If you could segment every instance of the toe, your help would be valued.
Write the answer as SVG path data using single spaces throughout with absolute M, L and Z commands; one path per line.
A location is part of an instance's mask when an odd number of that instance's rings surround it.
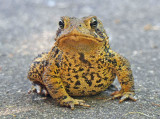
M 117 94 L 113 96 L 112 99 L 120 98 L 121 96 L 121 94 Z
M 71 110 L 74 110 L 74 104 L 72 102 L 70 105 Z
M 60 102 L 61 107 L 62 106 L 66 106 L 71 108 L 71 110 L 74 110 L 75 106 L 79 106 L 90 107 L 90 105 L 86 104 L 84 100 L 81 100 L 70 98 L 67 99 Z
M 120 93 L 120 91 L 116 91 L 112 93 L 111 96 L 112 96 L 116 95 Z
M 123 95 L 125 96 L 122 96 L 119 102 L 120 103 L 127 99 L 128 99 L 129 96 L 127 95 Z
M 134 94 L 135 96 L 134 92 L 128 92 L 124 94 L 121 98 L 119 102 L 120 103 L 126 100 L 127 99 L 131 99 L 132 101 L 136 101 L 136 97 L 135 99 Z
M 41 86 L 37 85 L 35 85 L 36 92 L 39 94 L 41 94 L 42 90 Z
M 28 94 L 30 94 L 34 92 L 37 92 L 36 87 L 35 89 L 34 85 L 32 85 L 30 91 L 29 89 Z
M 90 107 L 91 106 L 85 103 L 84 103 L 80 106 L 86 107 Z
M 138 99 L 134 96 L 129 96 L 130 99 L 134 101 L 136 101 Z
M 48 95 L 48 91 L 46 89 L 42 89 L 42 95 L 47 96 Z

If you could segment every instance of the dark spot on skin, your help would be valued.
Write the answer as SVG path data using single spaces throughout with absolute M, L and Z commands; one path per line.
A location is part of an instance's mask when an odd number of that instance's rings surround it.
M 128 83 L 129 81 L 125 82 L 119 82 L 123 85 L 128 85 Z
M 71 80 L 71 78 L 66 79 L 69 80 Z
M 58 54 L 59 50 L 60 49 L 56 49 L 54 56 L 54 57 Z
M 68 73 L 71 69 L 72 68 L 68 68 Z
M 80 65 L 78 64 L 76 65 L 74 66 L 77 67 Z
M 32 76 L 32 72 L 30 72 L 29 71 L 28 76 Z
M 70 91 L 68 88 L 64 89 L 67 90 L 65 91 L 69 93 Z
M 73 76 L 77 79 L 80 77 L 77 75 Z
M 53 91 L 54 95 L 55 94 L 59 92 L 56 90 Z
M 97 28 L 96 30 L 95 28 L 95 32 L 103 39 L 105 39 L 104 34 L 103 36 L 103 32 L 101 32 L 101 30 Z
M 63 88 L 63 86 L 61 84 L 58 88 L 54 88 L 53 86 L 53 89 L 58 91 L 58 90 Z M 51 90 L 52 90 L 52 89 L 51 88 Z
M 84 54 L 83 53 L 79 53 L 80 57 L 79 56 L 79 60 L 86 64 L 88 64 L 90 67 L 91 63 L 89 61 L 84 58 Z
M 105 59 L 108 60 L 109 63 L 113 62 L 109 59 Z
M 54 52 L 56 47 L 53 47 L 52 50 L 52 52 Z
M 85 94 L 85 91 L 83 90 L 79 93 L 84 94 Z
M 98 74 L 100 73 L 96 73 L 98 78 L 100 78 L 102 77 Z
M 46 66 L 50 63 L 48 61 L 44 61 L 43 65 L 44 63 L 44 66 Z
M 80 67 L 79 66 L 79 71 L 83 71 L 84 69 Z
M 57 82 L 53 82 L 52 85 L 59 84 L 59 82 L 55 81 Z
M 133 79 L 133 75 L 131 73 L 129 76 L 129 79 Z
M 63 100 L 68 98 L 66 97 L 68 96 L 63 96 L 62 100 L 63 98 Z
M 53 63 L 49 63 L 49 64 L 51 67 Z
M 84 76 L 81 77 L 83 78 L 87 80 L 89 80 Z
M 34 64 L 37 65 L 35 64 L 40 64 L 40 62 L 39 61 L 35 61 Z
M 117 66 L 117 62 L 115 58 L 112 62 L 113 65 L 116 66 Z
M 85 81 L 90 87 L 92 85 L 92 81 L 88 80 L 85 80 Z
M 79 87 L 72 87 L 75 89 L 79 89 Z
M 60 69 L 56 69 L 57 75 L 60 71 Z
M 39 69 L 42 69 L 44 67 L 41 65 L 40 64 Z
M 66 61 L 68 62 L 68 58 L 65 56 Z
M 52 84 L 48 84 L 47 86 L 49 89 L 53 89 L 53 85 Z
M 69 66 L 64 62 L 64 64 L 67 68 Z
M 100 59 L 99 59 L 95 62 L 98 63 L 102 60 Z
M 98 65 L 98 69 L 99 69 L 103 68 L 99 63 Z
M 59 63 L 56 62 L 55 65 L 59 68 L 60 67 Z
M 109 53 L 109 57 L 111 57 L 111 53 Z
M 80 81 L 76 81 L 75 85 L 81 85 Z
M 92 92 L 98 92 L 96 90 L 92 90 Z
M 104 80 L 108 80 L 107 76 L 106 78 L 105 76 Z
M 91 80 L 94 80 L 94 75 L 92 75 L 96 73 L 92 72 L 91 71 L 90 77 L 91 75 Z
M 96 81 L 96 83 L 100 83 L 101 81 L 101 79 L 100 79 Z
M 98 85 L 93 86 L 95 87 L 101 87 L 105 85 L 102 84 L 98 84 Z
M 72 73 L 76 73 L 79 72 L 75 70 L 77 69 L 72 69 Z
M 88 78 L 84 77 L 88 75 L 88 73 L 83 73 L 82 76 L 82 77 L 86 79 Z
M 111 68 L 108 68 L 108 72 L 110 72 Z
M 70 85 L 68 84 L 64 87 L 69 88 L 70 88 Z
M 66 79 L 72 83 L 75 82 L 71 80 L 71 78 Z
M 70 62 L 69 64 L 70 68 L 72 64 Z
M 116 73 L 112 73 L 112 77 L 115 77 L 116 75 Z
M 56 61 L 60 62 L 61 60 L 62 54 L 60 53 L 56 59 Z
M 91 55 L 91 56 L 89 57 L 94 58 L 96 57 Z
M 65 96 L 61 96 L 55 99 L 58 100 L 56 101 L 63 100 L 63 97 Z

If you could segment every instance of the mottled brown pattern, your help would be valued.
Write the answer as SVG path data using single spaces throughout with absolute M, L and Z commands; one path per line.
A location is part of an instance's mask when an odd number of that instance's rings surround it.
M 43 92 L 49 93 L 53 98 L 57 100 L 61 106 L 68 106 L 74 109 L 74 105 L 80 105 L 89 107 L 89 105 L 85 104 L 83 100 L 78 100 L 71 97 L 72 96 L 81 96 L 94 95 L 98 93 L 107 89 L 113 82 L 116 76 L 117 76 L 122 88 L 120 91 L 116 91 L 111 95 L 113 95 L 113 99 L 121 97 L 120 102 L 124 101 L 125 99 L 129 98 L 135 101 L 134 97 L 134 81 L 131 70 L 130 65 L 127 59 L 110 49 L 108 37 L 105 31 L 101 22 L 97 17 L 93 16 L 85 17 L 80 19 L 73 17 L 66 17 L 62 17 L 59 23 L 60 27 L 57 31 L 57 35 L 55 39 L 56 40 L 55 44 L 49 53 L 44 53 L 40 55 L 36 58 L 32 64 L 28 73 L 28 78 L 35 84 L 40 85 L 41 89 L 40 94 L 43 94 Z

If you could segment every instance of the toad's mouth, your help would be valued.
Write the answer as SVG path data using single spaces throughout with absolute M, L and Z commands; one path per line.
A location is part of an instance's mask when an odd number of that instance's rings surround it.
M 92 36 L 82 35 L 69 35 L 65 36 L 65 35 L 61 37 L 56 40 L 56 44 L 59 48 L 63 50 L 64 49 L 76 50 L 87 51 L 91 50 L 96 49 L 103 44 L 103 40 L 98 38 L 90 37 Z
M 102 42 L 103 40 L 103 39 L 92 37 L 94 36 L 89 35 L 85 35 L 73 34 L 67 34 L 69 35 L 64 35 L 58 38 L 58 40 L 69 39 L 69 38 L 73 40 L 77 40 L 76 41 L 83 39 L 90 40 L 97 42 Z

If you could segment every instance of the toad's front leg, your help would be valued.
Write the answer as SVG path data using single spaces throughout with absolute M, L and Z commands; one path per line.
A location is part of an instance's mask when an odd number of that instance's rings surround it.
M 63 84 L 59 75 L 59 69 L 55 66 L 50 66 L 52 65 L 48 66 L 45 72 L 44 71 L 43 80 L 44 84 L 46 87 L 48 91 L 52 98 L 56 99 L 57 102 L 62 106 L 66 106 L 72 108 L 70 109 L 74 109 L 74 106 L 77 105 L 88 107 L 90 107 L 89 105 L 85 104 L 85 101 L 76 99 L 74 99 L 68 95 L 68 94 L 65 89 Z
M 119 101 L 120 103 L 127 99 L 132 99 L 130 100 L 136 101 L 136 99 L 134 97 L 135 93 L 134 86 L 134 79 L 133 77 L 131 68 L 129 63 L 127 59 L 115 52 L 111 50 L 110 51 L 111 55 L 112 54 L 111 60 L 110 58 L 112 67 L 116 73 L 116 74 L 118 78 L 118 80 L 121 86 L 121 90 L 120 91 L 116 91 L 110 95 L 114 96 L 113 97 L 113 99 L 121 97 L 120 101 Z

